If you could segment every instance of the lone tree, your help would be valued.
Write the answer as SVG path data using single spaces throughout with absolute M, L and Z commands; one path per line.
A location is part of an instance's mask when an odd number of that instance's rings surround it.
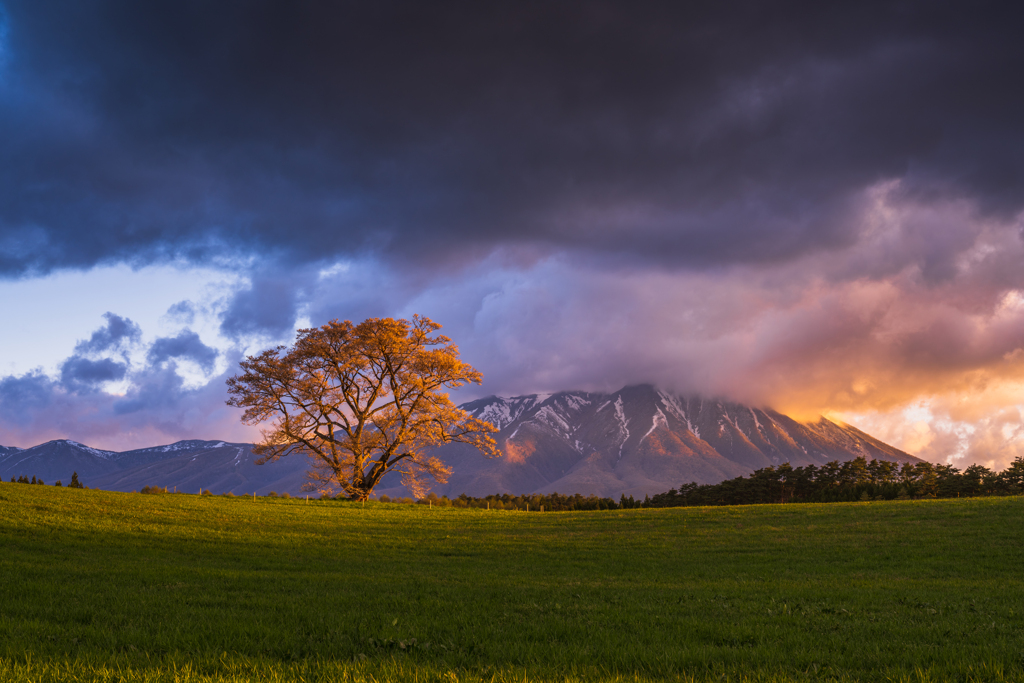
M 490 457 L 501 455 L 490 435 L 496 428 L 456 407 L 445 390 L 481 382 L 482 374 L 459 358 L 458 348 L 445 335 L 430 336 L 442 326 L 425 317 L 413 316 L 413 320 L 369 319 L 357 325 L 334 320 L 318 328 L 300 329 L 294 346 L 270 349 L 239 363 L 244 372 L 227 380 L 230 405 L 246 409 L 241 421 L 252 426 L 272 419 L 272 426 L 262 432 L 263 440 L 254 447 L 260 465 L 290 455 L 307 455 L 312 463 L 306 488 L 322 491 L 340 490 L 355 500 L 366 500 L 387 472 L 400 471 L 403 483 L 418 497 L 424 493 L 426 477 L 445 484 L 452 470 L 430 453 L 438 445 L 456 442 L 471 444 Z

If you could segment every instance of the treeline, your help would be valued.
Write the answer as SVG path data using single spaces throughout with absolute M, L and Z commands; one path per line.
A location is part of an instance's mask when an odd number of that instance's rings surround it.
M 952 465 L 936 465 L 928 462 L 900 463 L 859 457 L 849 461 L 833 461 L 821 466 L 792 467 L 789 463 L 757 470 L 751 474 L 713 484 L 689 483 L 641 501 L 624 495 L 618 500 L 578 494 L 566 495 L 556 493 L 523 495 L 499 494 L 477 497 L 464 494 L 452 499 L 432 493 L 421 499 L 380 497 L 379 502 L 429 505 L 441 507 L 531 511 L 581 511 L 663 507 L 860 501 L 1017 495 L 1024 494 L 1024 457 L 1018 457 L 1001 473 L 980 465 L 973 465 L 962 471 Z M 11 483 L 44 484 L 42 479 L 12 476 Z M 167 487 L 146 486 L 141 493 L 168 493 Z M 75 472 L 68 487 L 84 488 Z M 289 498 L 288 494 L 270 492 L 267 496 Z M 320 500 L 331 499 L 330 495 L 323 495 Z
M 868 461 L 862 456 L 846 462 L 833 461 L 819 467 L 814 465 L 795 468 L 788 464 L 760 469 L 747 476 L 709 485 L 690 483 L 652 497 L 643 507 L 703 506 L 811 502 L 828 502 L 1017 495 L 1024 493 L 1024 457 L 1018 457 L 1005 471 L 997 472 L 980 465 L 973 465 L 962 471 L 950 465 L 937 465 L 926 462 L 911 464 L 877 460 Z
M 579 494 L 563 495 L 558 493 L 521 495 L 501 494 L 494 494 L 483 497 L 474 497 L 463 494 L 450 500 L 447 496 L 438 497 L 433 491 L 425 497 L 415 501 L 410 498 L 392 498 L 383 494 L 378 500 L 382 502 L 417 504 L 444 507 L 467 508 L 477 508 L 498 510 L 546 511 L 614 510 L 623 507 L 640 507 L 641 503 L 633 501 L 632 497 L 623 497 L 619 504 L 613 499 L 594 496 L 584 496 Z
M 23 475 L 16 478 L 12 475 L 10 482 L 13 483 L 20 483 L 38 485 L 45 485 L 45 482 L 40 478 L 32 476 L 30 480 L 27 476 Z M 72 476 L 71 481 L 68 485 L 69 488 L 85 488 L 80 482 L 76 471 Z M 63 486 L 62 481 L 58 480 L 53 485 L 59 487 Z

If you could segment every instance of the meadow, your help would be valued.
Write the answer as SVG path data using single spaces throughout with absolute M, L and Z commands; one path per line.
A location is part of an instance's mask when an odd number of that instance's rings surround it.
M 767 681 L 1024 681 L 1024 497 L 543 513 L 383 504 L 164 494 L 147 495 L 0 483 L 0 681 L 172 681 L 179 683 L 218 681 Z

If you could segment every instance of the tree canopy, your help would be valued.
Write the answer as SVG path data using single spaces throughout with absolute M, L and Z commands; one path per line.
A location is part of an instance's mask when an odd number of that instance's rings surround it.
M 417 497 L 425 492 L 428 479 L 445 483 L 452 470 L 431 453 L 435 447 L 457 441 L 475 446 L 487 456 L 501 455 L 491 435 L 496 429 L 453 405 L 446 390 L 482 381 L 482 374 L 459 358 L 459 350 L 446 336 L 433 334 L 442 326 L 421 315 L 412 319 L 369 319 L 356 325 L 349 321 L 334 320 L 320 327 L 299 330 L 293 347 L 277 346 L 240 362 L 243 373 L 228 379 L 229 405 L 245 408 L 241 421 L 251 425 L 272 421 L 255 448 L 260 464 L 291 455 L 307 455 L 312 462 L 307 488 L 326 492 L 340 490 L 356 500 L 365 500 L 388 472 L 400 472 L 403 484 Z
M 750 474 L 715 484 L 688 483 L 664 493 L 654 495 L 649 504 L 656 507 L 849 501 L 890 500 L 900 498 L 935 498 L 998 495 L 1019 495 L 1024 493 L 1024 457 L 1017 457 L 1003 472 L 998 473 L 976 463 L 962 471 L 951 465 L 926 462 L 903 463 L 858 457 L 846 462 L 833 461 L 819 467 L 812 465 L 794 468 L 788 463 L 757 470 Z

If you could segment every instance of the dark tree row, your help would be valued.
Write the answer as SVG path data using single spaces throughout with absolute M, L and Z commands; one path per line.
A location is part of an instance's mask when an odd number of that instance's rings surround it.
M 483 497 L 472 497 L 464 494 L 452 499 L 431 493 L 421 500 L 380 498 L 381 502 L 416 503 L 443 507 L 478 508 L 531 511 L 579 511 L 661 507 L 857 501 L 1013 495 L 1024 494 L 1024 457 L 1018 457 L 1002 473 L 974 464 L 962 471 L 955 467 L 922 462 L 913 464 L 858 458 L 846 462 L 833 461 L 821 466 L 792 467 L 789 463 L 757 470 L 750 475 L 708 485 L 693 482 L 640 501 L 624 495 L 618 500 L 578 494 L 566 495 L 556 493 L 520 495 L 494 494 Z M 42 479 L 12 476 L 11 483 L 44 484 Z M 68 487 L 84 488 L 75 472 Z M 166 492 L 154 487 L 146 493 Z
M 40 478 L 32 476 L 30 480 L 27 476 L 23 475 L 16 478 L 12 475 L 10 482 L 13 483 L 19 483 L 41 485 L 45 485 L 45 482 Z M 79 479 L 76 471 L 72 476 L 71 481 L 68 486 L 70 488 L 84 488 Z M 55 482 L 54 486 L 60 487 L 63 486 L 62 482 L 59 480 Z
M 602 498 L 595 496 L 584 496 L 579 494 L 565 495 L 556 493 L 519 495 L 503 494 L 494 494 L 483 497 L 473 497 L 463 494 L 452 500 L 445 496 L 439 497 L 430 492 L 426 497 L 414 502 L 419 504 L 445 507 L 470 508 L 485 508 L 497 510 L 546 511 L 569 511 L 618 509 L 620 505 L 610 498 Z M 387 496 L 381 496 L 381 502 L 405 502 L 412 503 L 412 499 L 392 499 Z
M 997 473 L 981 465 L 973 465 L 962 471 L 950 465 L 940 465 L 924 462 L 913 464 L 858 458 L 847 462 L 832 461 L 820 467 L 812 465 L 795 468 L 788 464 L 760 469 L 745 477 L 740 477 L 711 485 L 690 483 L 652 497 L 646 506 L 659 507 L 785 503 L 798 502 L 827 502 L 1012 495 L 1024 494 L 1024 458 L 1018 457 L 1006 470 Z

